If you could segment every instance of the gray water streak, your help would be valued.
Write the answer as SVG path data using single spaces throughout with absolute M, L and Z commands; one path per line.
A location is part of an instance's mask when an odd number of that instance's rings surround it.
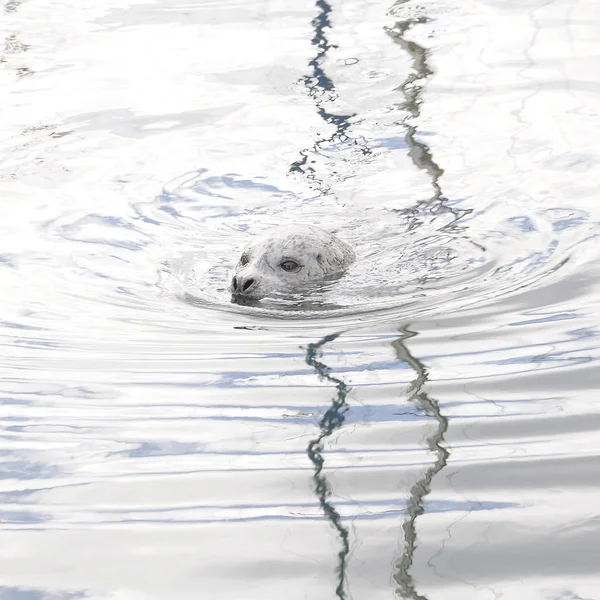
M 21 0 L 10 0 L 4 4 L 4 11 L 7 13 L 13 13 L 17 11 L 21 4 Z
M 435 461 L 417 482 L 410 487 L 408 498 L 407 513 L 402 526 L 404 534 L 404 545 L 401 557 L 395 564 L 396 571 L 394 578 L 398 585 L 396 592 L 399 598 L 413 600 L 428 600 L 425 596 L 421 595 L 416 589 L 411 570 L 417 545 L 416 519 L 424 513 L 424 499 L 430 493 L 432 480 L 447 464 L 450 454 L 442 444 L 448 428 L 448 419 L 442 413 L 438 402 L 432 398 L 423 390 L 428 380 L 428 374 L 426 366 L 408 350 L 406 343 L 409 339 L 416 336 L 417 332 L 411 331 L 407 326 L 401 329 L 403 335 L 392 343 L 397 358 L 411 367 L 415 372 L 415 378 L 412 382 L 409 391 L 409 401 L 416 404 L 426 415 L 436 421 L 436 428 L 432 435 L 427 438 L 428 449 L 436 456 Z
M 421 109 L 423 88 L 428 79 L 434 72 L 429 63 L 429 50 L 416 42 L 406 39 L 406 33 L 416 25 L 428 23 L 428 18 L 423 16 L 418 18 L 399 21 L 391 28 L 385 28 L 385 32 L 410 56 L 412 63 L 412 70 L 398 88 L 401 92 L 404 99 L 397 107 L 407 113 L 401 123 L 405 130 L 405 141 L 409 149 L 408 155 L 417 168 L 428 174 L 433 190 L 433 196 L 425 201 L 419 201 L 414 208 L 401 211 L 411 216 L 412 223 L 411 228 L 418 226 L 418 221 L 415 215 L 422 209 L 427 209 L 434 214 L 449 212 L 455 216 L 454 223 L 472 210 L 457 210 L 447 206 L 448 200 L 443 192 L 440 181 L 444 173 L 444 169 L 440 166 L 434 158 L 431 150 L 427 144 L 417 140 L 418 126 L 409 121 L 418 119 L 421 115 Z
M 324 0 L 317 0 L 315 5 L 319 10 L 318 15 L 310 22 L 314 29 L 314 33 L 311 43 L 317 48 L 316 55 L 309 63 L 312 73 L 302 80 L 308 91 L 309 95 L 314 102 L 320 117 L 324 122 L 335 127 L 335 131 L 330 136 L 316 141 L 312 148 L 315 153 L 319 153 L 326 144 L 349 141 L 350 137 L 347 133 L 351 119 L 356 114 L 335 114 L 325 109 L 324 102 L 334 102 L 338 97 L 333 80 L 328 76 L 322 65 L 331 46 L 325 31 L 332 28 L 329 16 L 333 9 L 330 4 Z M 310 181 L 317 183 L 318 190 L 323 193 L 329 193 L 330 187 L 318 178 L 314 167 L 308 164 L 308 156 L 311 149 L 305 149 L 300 152 L 301 158 L 290 166 L 289 173 L 297 172 L 304 173 Z M 366 155 L 372 153 L 366 144 L 361 144 L 361 152 Z M 358 141 L 354 140 L 353 144 L 360 145 Z
M 16 33 L 10 31 L 5 39 L 3 52 L 0 56 L 0 64 L 8 62 L 9 57 L 23 53 L 28 51 L 31 47 L 29 44 L 25 44 L 20 41 Z M 15 1 L 11 0 L 4 5 L 4 12 L 7 14 L 16 13 L 21 3 L 20 1 Z M 26 67 L 16 67 L 15 70 L 19 76 L 32 72 Z
M 337 394 L 333 399 L 330 407 L 325 413 L 319 423 L 319 436 L 310 442 L 307 448 L 307 454 L 314 467 L 315 493 L 325 516 L 337 532 L 341 542 L 341 548 L 338 554 L 338 562 L 337 567 L 338 581 L 335 591 L 336 596 L 341 600 L 347 597 L 345 589 L 347 560 L 350 548 L 349 543 L 349 531 L 342 523 L 341 517 L 333 505 L 328 499 L 331 495 L 331 487 L 327 479 L 323 474 L 324 461 L 323 452 L 323 441 L 342 426 L 348 407 L 346 403 L 346 399 L 350 389 L 343 381 L 331 375 L 329 367 L 320 360 L 323 346 L 337 338 L 340 333 L 336 333 L 324 337 L 318 342 L 309 344 L 306 349 L 306 363 L 314 368 L 319 377 L 335 385 L 337 389 Z

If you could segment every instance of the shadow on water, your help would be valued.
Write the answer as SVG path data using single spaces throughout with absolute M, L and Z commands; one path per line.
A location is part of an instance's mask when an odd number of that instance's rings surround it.
M 404 534 L 404 544 L 401 556 L 395 564 L 395 571 L 394 578 L 397 584 L 396 594 L 402 599 L 417 600 L 428 600 L 417 592 L 411 572 L 417 541 L 416 519 L 424 513 L 424 499 L 430 493 L 432 480 L 447 464 L 449 453 L 442 445 L 448 426 L 448 419 L 442 414 L 438 402 L 427 394 L 424 389 L 428 379 L 428 373 L 424 364 L 410 353 L 406 345 L 406 341 L 418 334 L 405 327 L 401 330 L 402 336 L 392 343 L 397 358 L 414 370 L 416 376 L 410 385 L 408 401 L 413 403 L 427 416 L 435 420 L 436 426 L 432 435 L 427 438 L 428 447 L 435 457 L 435 461 L 418 481 L 410 488 L 408 496 L 407 512 L 402 526 Z
M 315 4 L 319 11 L 318 15 L 311 22 L 314 32 L 311 42 L 316 49 L 316 55 L 309 63 L 312 73 L 306 76 L 302 80 L 315 104 L 320 118 L 329 125 L 333 125 L 335 129 L 331 136 L 318 140 L 311 148 L 300 151 L 301 158 L 293 163 L 289 168 L 290 173 L 299 172 L 304 174 L 312 181 L 316 183 L 319 190 L 324 193 L 329 192 L 329 187 L 317 177 L 315 169 L 309 163 L 309 154 L 311 150 L 317 155 L 325 145 L 337 142 L 346 142 L 350 140 L 347 130 L 350 126 L 350 120 L 356 114 L 334 114 L 325 108 L 325 102 L 334 102 L 338 97 L 333 81 L 327 74 L 322 65 L 326 58 L 328 52 L 333 46 L 329 42 L 326 33 L 326 29 L 331 29 L 330 14 L 332 10 L 331 5 L 324 0 L 317 0 Z M 360 147 L 360 151 L 366 155 L 370 154 L 370 148 L 354 139 L 353 143 Z
M 344 382 L 330 374 L 330 369 L 320 360 L 323 346 L 337 338 L 339 333 L 326 336 L 316 343 L 312 343 L 307 346 L 305 360 L 308 365 L 314 368 L 319 377 L 335 385 L 337 389 L 337 394 L 333 399 L 331 405 L 319 422 L 319 435 L 307 445 L 307 454 L 314 467 L 314 475 L 315 493 L 324 514 L 336 531 L 340 539 L 341 548 L 338 554 L 337 574 L 338 578 L 335 594 L 340 600 L 344 600 L 347 596 L 345 591 L 347 558 L 350 550 L 348 529 L 342 524 L 341 517 L 329 499 L 331 495 L 331 488 L 323 472 L 324 463 L 323 450 L 323 441 L 343 424 L 348 407 L 345 401 L 350 390 Z

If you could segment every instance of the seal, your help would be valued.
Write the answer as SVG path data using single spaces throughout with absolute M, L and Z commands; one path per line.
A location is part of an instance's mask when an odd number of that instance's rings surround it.
M 313 284 L 333 280 L 342 276 L 355 259 L 355 253 L 349 245 L 335 236 L 314 225 L 290 225 L 276 227 L 265 235 L 257 238 L 247 245 L 233 271 L 229 288 L 233 300 L 247 298 L 257 300 L 275 293 L 283 295 L 300 291 Z

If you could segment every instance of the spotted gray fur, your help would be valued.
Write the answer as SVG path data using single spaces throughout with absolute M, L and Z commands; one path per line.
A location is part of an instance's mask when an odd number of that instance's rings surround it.
M 316 226 L 310 225 L 279 226 L 249 243 L 244 250 L 237 265 L 233 270 L 229 288 L 234 297 L 259 299 L 274 293 L 284 294 L 297 292 L 311 284 L 322 282 L 340 277 L 355 259 L 355 253 L 349 245 L 335 236 Z M 299 267 L 289 272 L 282 267 L 283 263 L 288 267 L 294 262 Z

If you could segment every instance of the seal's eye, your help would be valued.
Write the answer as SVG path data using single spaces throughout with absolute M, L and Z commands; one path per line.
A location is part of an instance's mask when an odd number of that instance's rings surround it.
M 292 260 L 284 260 L 280 265 L 281 268 L 286 271 L 291 272 L 296 271 L 299 267 L 300 266 L 296 261 Z
M 249 259 L 248 255 L 244 253 L 241 257 L 240 260 L 240 264 L 243 266 L 247 265 L 249 261 Z

